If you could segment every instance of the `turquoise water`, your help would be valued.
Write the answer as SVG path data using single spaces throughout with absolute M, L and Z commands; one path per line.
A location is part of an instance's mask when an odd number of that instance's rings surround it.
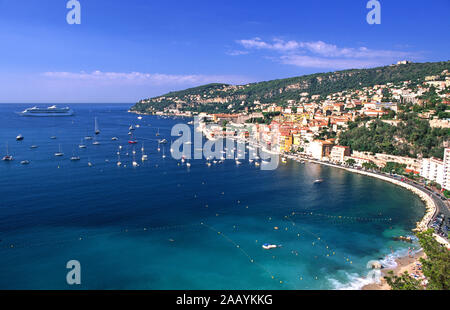
M 404 189 L 375 179 L 320 165 L 289 162 L 273 171 L 262 171 L 247 162 L 237 167 L 230 159 L 223 164 L 207 167 L 204 160 L 193 160 L 191 169 L 157 151 L 156 128 L 169 142 L 172 125 L 189 120 L 162 119 L 154 116 L 145 116 L 140 122 L 135 115 L 126 113 L 129 105 L 71 105 L 77 116 L 64 118 L 25 118 L 14 114 L 28 106 L 0 105 L 0 155 L 6 153 L 6 141 L 15 162 L 0 162 L 0 289 L 318 289 L 331 289 L 353 286 L 358 287 L 360 277 L 367 274 L 366 264 L 369 260 L 385 258 L 389 254 L 402 252 L 408 245 L 391 240 L 393 236 L 408 234 L 425 212 L 421 200 Z M 131 163 L 132 146 L 127 145 L 130 124 L 141 124 L 135 134 L 140 142 L 136 148 L 139 159 L 142 140 L 150 160 L 133 169 Z M 80 260 L 82 285 L 74 288 L 66 283 L 66 263 L 70 260 Z M 98 117 L 101 145 L 94 146 L 88 141 L 85 151 L 78 148 L 81 139 L 88 134 L 93 135 L 94 117 Z M 116 166 L 118 144 L 131 156 L 122 155 L 123 168 Z M 283 246 L 270 251 L 261 249 L 264 242 Z M 53 157 L 59 146 L 66 155 L 61 158 Z M 71 162 L 68 158 L 74 154 L 81 157 L 80 162 Z M 14 140 L 19 133 L 26 137 L 21 143 Z M 326 181 L 314 186 L 313 181 L 319 177 Z M 21 166 L 20 160 L 29 160 L 31 165 Z M 111 141 L 112 136 L 118 136 L 120 141 Z M 30 145 L 40 145 L 37 149 L 30 149 Z M 168 145 L 164 152 L 169 155 Z

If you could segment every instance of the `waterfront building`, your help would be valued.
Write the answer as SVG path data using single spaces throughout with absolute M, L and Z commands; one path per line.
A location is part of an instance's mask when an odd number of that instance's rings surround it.
M 427 159 L 423 159 L 422 163 L 422 167 L 419 175 L 442 186 L 444 185 L 444 162 L 441 160 L 435 157 Z
M 334 145 L 334 143 L 328 140 L 314 140 L 308 145 L 307 152 L 310 155 L 315 159 L 322 160 L 329 157 L 331 153 L 332 148 Z
M 339 163 L 343 163 L 346 156 L 350 156 L 351 155 L 351 151 L 350 147 L 346 146 L 342 146 L 336 145 L 337 146 L 333 146 L 333 147 L 330 154 L 330 160 L 333 162 Z
M 444 152 L 444 181 L 443 188 L 450 191 L 450 148 L 446 148 Z

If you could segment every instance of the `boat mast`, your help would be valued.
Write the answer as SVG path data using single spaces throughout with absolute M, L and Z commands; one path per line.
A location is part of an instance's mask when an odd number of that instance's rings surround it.
M 95 133 L 96 135 L 100 134 L 100 130 L 98 128 L 98 124 L 97 117 L 95 117 Z

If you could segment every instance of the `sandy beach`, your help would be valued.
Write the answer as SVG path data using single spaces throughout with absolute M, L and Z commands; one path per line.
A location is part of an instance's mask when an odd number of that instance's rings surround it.
M 363 287 L 362 290 L 390 290 L 390 287 L 384 278 L 388 273 L 389 271 L 393 271 L 395 275 L 399 275 L 407 271 L 410 275 L 415 274 L 421 277 L 422 273 L 419 269 L 421 265 L 419 261 L 420 258 L 424 258 L 426 257 L 423 251 L 419 251 L 421 252 L 416 253 L 413 257 L 407 256 L 396 259 L 397 266 L 396 268 L 384 269 L 382 271 L 382 278 L 380 283 L 378 285 L 377 283 L 369 284 Z

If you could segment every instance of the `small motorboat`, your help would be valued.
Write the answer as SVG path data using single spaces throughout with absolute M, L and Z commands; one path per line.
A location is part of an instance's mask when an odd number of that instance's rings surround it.
M 262 248 L 266 250 L 269 250 L 274 249 L 279 247 L 279 246 L 271 244 L 266 243 L 262 245 Z
M 39 147 L 37 145 L 33 145 L 29 147 L 31 148 L 29 149 L 35 149 Z
M 116 137 L 112 137 L 112 141 L 117 141 L 119 139 Z
M 322 179 L 318 179 L 313 182 L 315 184 L 320 184 L 324 182 L 324 180 Z
M 87 136 L 86 135 L 85 140 L 92 140 L 93 139 L 92 136 Z
M 101 144 L 99 141 L 95 141 L 91 144 L 96 145 L 97 145 L 97 146 Z
M 22 165 L 28 165 L 30 162 L 28 160 L 24 160 L 20 162 Z
M 129 140 L 128 143 L 131 144 L 137 144 L 138 143 L 137 140 Z
M 72 161 L 79 161 L 80 159 L 80 157 L 78 156 L 74 156 L 69 159 Z
M 23 135 L 19 134 L 16 138 L 17 141 L 21 141 L 25 139 L 24 138 Z

